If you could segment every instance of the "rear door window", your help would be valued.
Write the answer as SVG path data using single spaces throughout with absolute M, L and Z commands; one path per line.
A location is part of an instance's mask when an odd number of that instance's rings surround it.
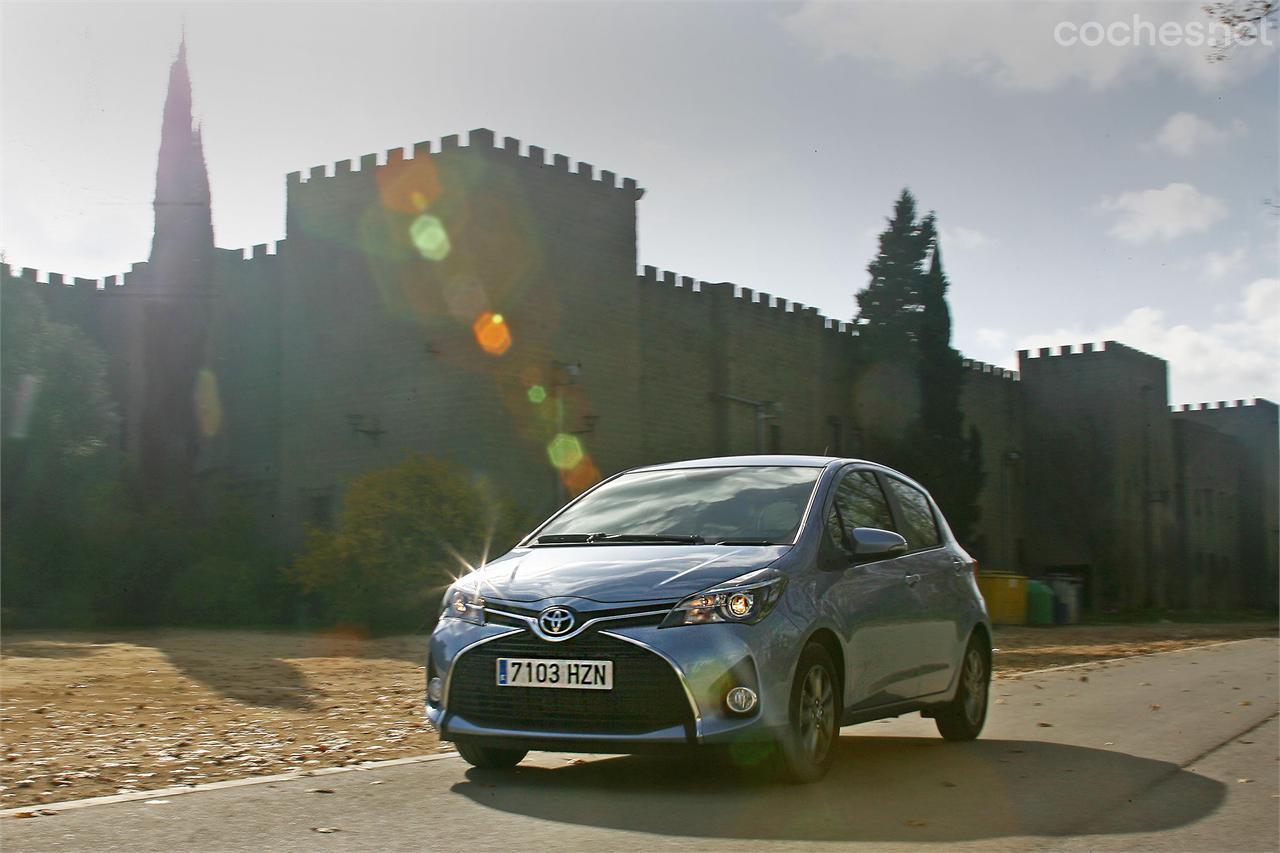
M 919 490 L 895 478 L 887 477 L 887 481 L 901 512 L 903 529 L 899 531 L 907 541 L 910 550 L 916 550 L 938 546 L 941 540 L 936 521 L 928 498 Z

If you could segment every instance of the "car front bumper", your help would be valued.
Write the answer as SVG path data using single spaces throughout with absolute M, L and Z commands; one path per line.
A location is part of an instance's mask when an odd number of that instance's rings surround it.
M 757 625 L 714 624 L 661 628 L 651 625 L 599 629 L 600 638 L 627 643 L 661 659 L 674 672 L 689 708 L 687 724 L 652 728 L 647 731 L 608 731 L 608 725 L 595 725 L 588 731 L 567 721 L 544 718 L 533 724 L 514 713 L 509 720 L 469 719 L 467 713 L 449 709 L 458 685 L 453 683 L 457 662 L 494 641 L 516 639 L 529 642 L 527 629 L 498 624 L 477 625 L 454 619 L 443 619 L 432 635 L 426 677 L 439 676 L 445 684 L 441 703 L 426 702 L 426 715 L 446 741 L 459 737 L 485 738 L 493 744 L 535 749 L 627 753 L 694 744 L 714 745 L 773 739 L 787 724 L 791 682 L 801 636 L 782 613 L 775 612 Z M 759 696 L 757 706 L 747 714 L 734 714 L 725 705 L 725 694 L 734 686 L 748 686 Z M 555 690 L 564 703 L 576 702 L 584 691 Z M 615 690 L 627 675 L 625 668 L 615 671 Z M 533 688 L 500 688 L 504 690 L 529 690 Z M 556 645 L 547 642 L 548 652 Z

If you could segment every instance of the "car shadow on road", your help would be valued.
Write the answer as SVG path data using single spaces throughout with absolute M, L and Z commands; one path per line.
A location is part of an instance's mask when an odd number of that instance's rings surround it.
M 731 839 L 837 841 L 968 841 L 1015 836 L 1061 836 L 1087 833 L 1104 816 L 1123 809 L 1151 784 L 1177 782 L 1177 806 L 1132 828 L 1132 832 L 1158 831 L 1192 823 L 1214 811 L 1225 798 L 1225 786 L 1169 763 L 1109 750 L 1034 741 L 984 740 L 961 744 L 926 738 L 894 738 L 844 735 L 839 741 L 836 762 L 825 780 L 812 785 L 780 785 L 759 772 L 738 767 L 732 759 L 622 757 L 571 763 L 552 769 L 524 765 L 513 771 L 471 771 L 452 790 L 484 807 L 562 823 L 676 836 Z

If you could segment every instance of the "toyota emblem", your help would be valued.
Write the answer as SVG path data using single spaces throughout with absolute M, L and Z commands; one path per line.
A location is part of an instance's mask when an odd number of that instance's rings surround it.
M 539 625 L 545 634 L 552 636 L 562 636 L 568 633 L 573 629 L 575 622 L 574 613 L 565 607 L 552 607 L 543 611 L 539 617 Z

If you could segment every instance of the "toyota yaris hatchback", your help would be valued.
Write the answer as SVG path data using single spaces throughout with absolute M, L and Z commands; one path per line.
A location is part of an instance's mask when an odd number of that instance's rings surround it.
M 427 669 L 427 717 L 471 764 L 482 767 L 514 766 L 531 750 L 630 753 L 678 746 L 762 743 L 783 774 L 798 781 L 819 779 L 831 764 L 839 726 L 914 712 L 934 718 L 943 737 L 961 741 L 977 737 L 986 717 L 991 649 L 989 621 L 973 576 L 974 562 L 958 544 L 928 491 L 900 473 L 874 463 L 821 457 L 756 456 L 688 461 L 631 470 L 607 479 L 566 506 L 507 554 L 457 581 L 446 593 L 441 617 L 431 639 Z

